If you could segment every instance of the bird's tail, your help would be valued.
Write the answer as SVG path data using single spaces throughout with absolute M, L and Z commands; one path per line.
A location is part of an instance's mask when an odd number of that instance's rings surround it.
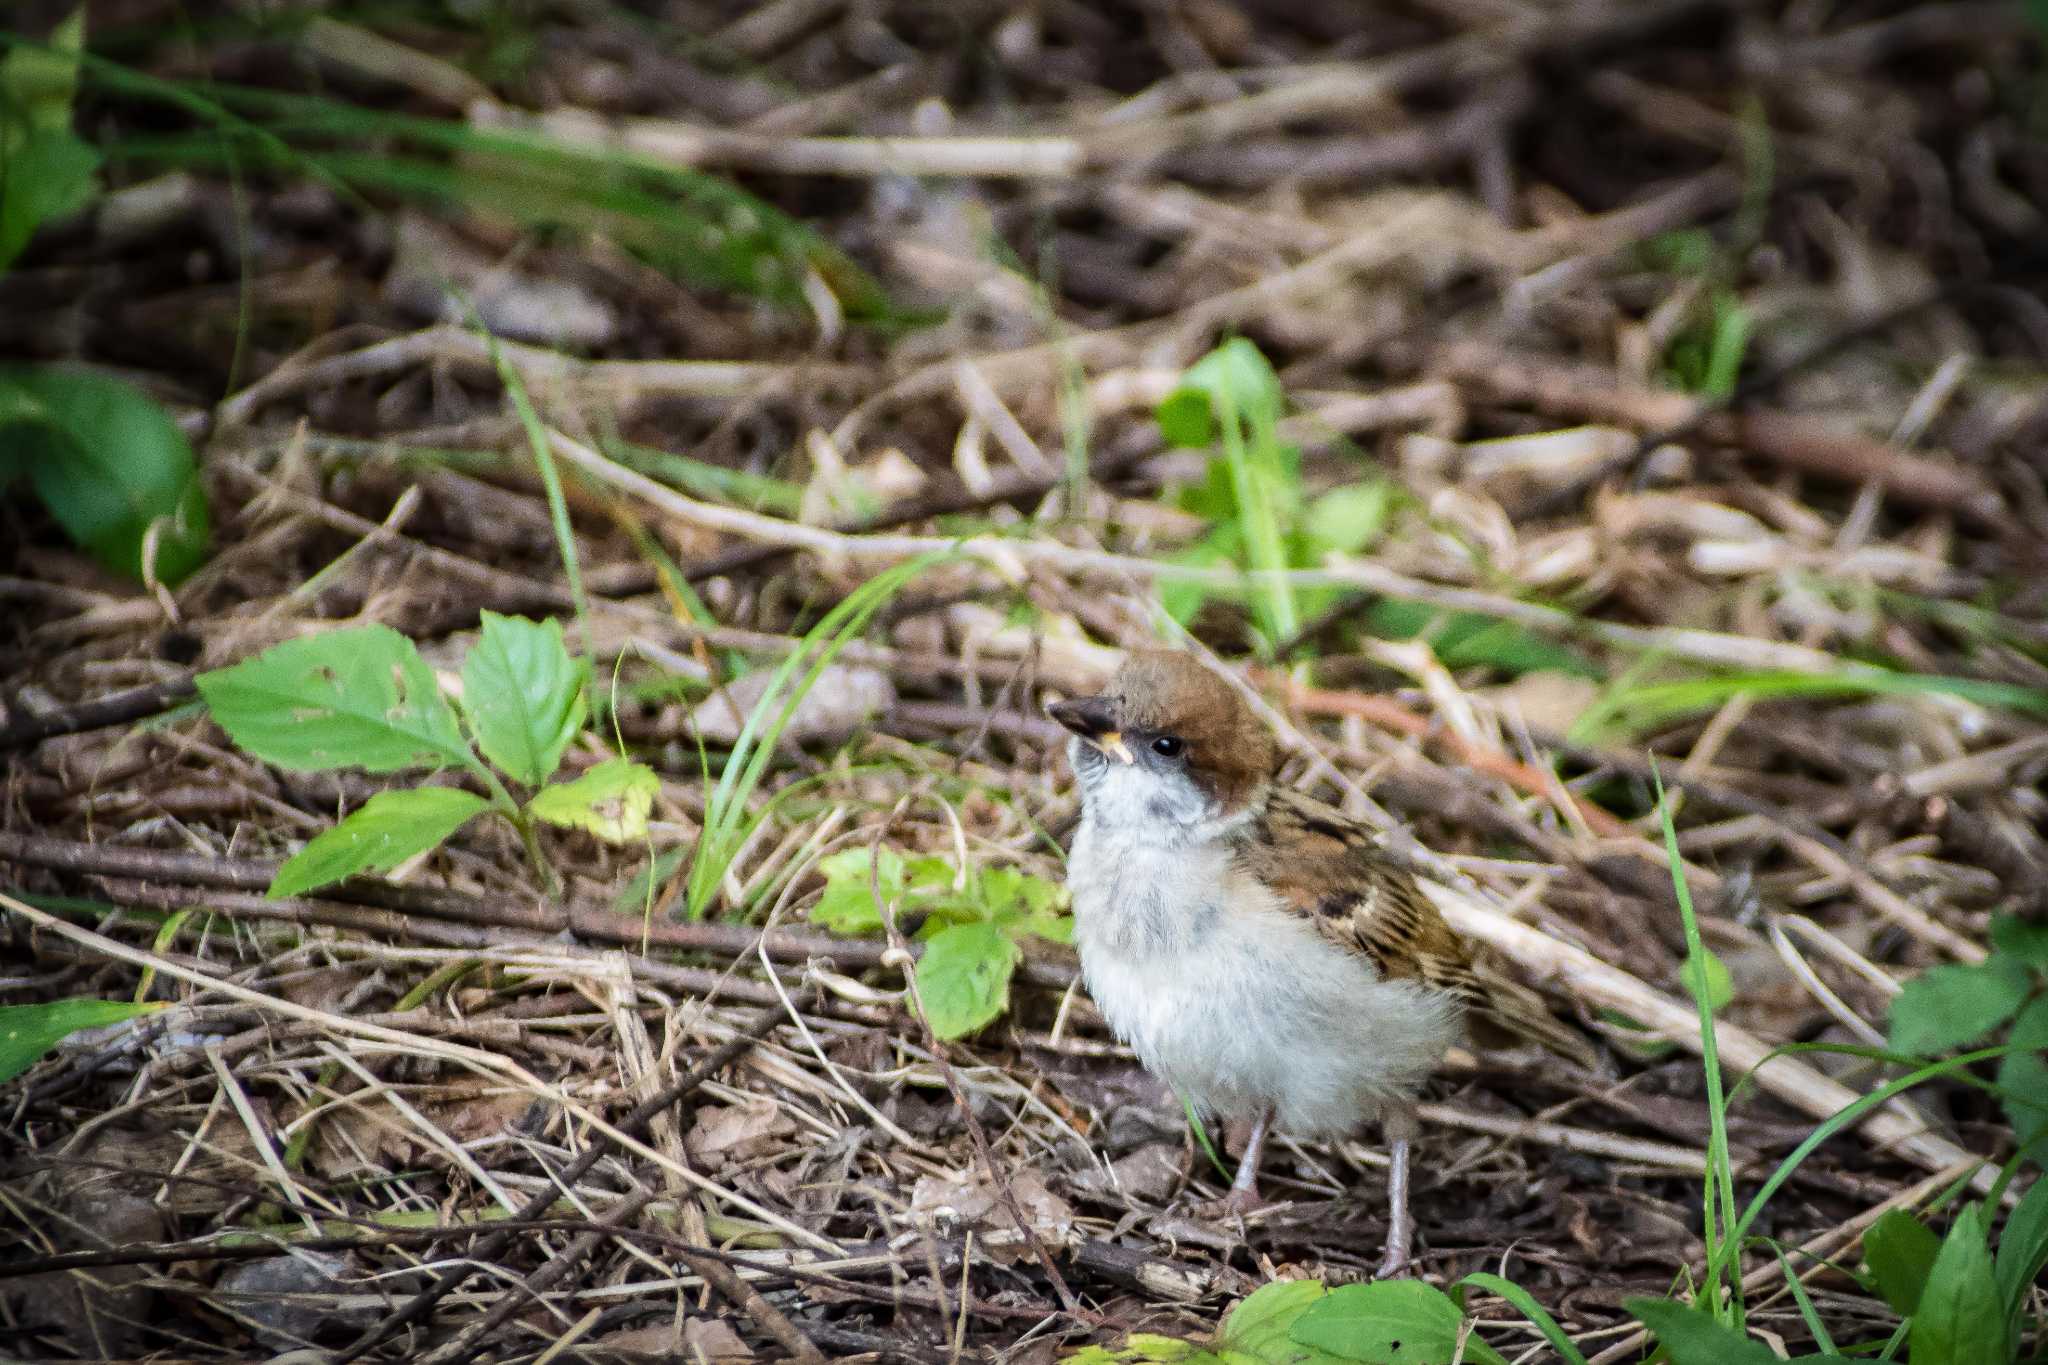
M 1498 965 L 1483 961 L 1473 963 L 1480 998 L 1472 1003 L 1470 1014 L 1477 1042 L 1491 1042 L 1484 1034 L 1506 1035 L 1506 1039 L 1532 1042 L 1588 1070 L 1598 1070 L 1599 1055 L 1585 1034 L 1557 1017 L 1540 994 L 1510 977 Z

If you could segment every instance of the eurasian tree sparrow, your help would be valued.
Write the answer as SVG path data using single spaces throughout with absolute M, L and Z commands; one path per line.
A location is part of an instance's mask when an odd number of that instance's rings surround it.
M 1596 1057 L 1586 1040 L 1551 1016 L 1540 997 L 1467 947 L 1407 874 L 1387 861 L 1368 830 L 1331 807 L 1275 785 L 1276 741 L 1233 687 L 1184 652 L 1133 653 L 1102 695 L 1052 704 L 1049 713 L 1075 736 L 1068 748 L 1084 802 L 1067 869 L 1084 980 L 1105 1018 L 1151 1070 L 1205 1114 L 1253 1125 L 1224 1209 L 1239 1214 L 1260 1204 L 1256 1178 L 1269 1125 L 1308 1138 L 1339 1138 L 1378 1118 L 1390 1145 L 1389 1226 L 1381 1275 L 1396 1274 L 1407 1265 L 1414 1228 L 1407 1207 L 1409 1142 L 1416 1129 L 1415 1095 L 1467 1022 L 1537 1042 L 1590 1068 Z

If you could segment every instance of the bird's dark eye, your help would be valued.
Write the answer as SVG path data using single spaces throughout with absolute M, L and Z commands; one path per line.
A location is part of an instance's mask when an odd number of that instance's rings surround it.
M 1153 739 L 1150 748 L 1156 753 L 1165 758 L 1174 759 L 1182 755 L 1186 747 L 1184 741 L 1177 736 L 1163 735 Z

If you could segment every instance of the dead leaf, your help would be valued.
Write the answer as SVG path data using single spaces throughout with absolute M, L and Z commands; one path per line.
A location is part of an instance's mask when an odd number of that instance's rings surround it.
M 746 1155 L 746 1149 L 767 1139 L 786 1136 L 796 1131 L 796 1123 L 772 1100 L 759 1099 L 740 1106 L 717 1106 L 700 1109 L 685 1139 L 685 1147 L 692 1158 L 714 1165 L 728 1155 Z
M 973 1227 L 992 1259 L 1009 1264 L 1032 1254 L 1026 1240 L 996 1189 L 979 1172 L 954 1172 L 920 1178 L 912 1190 L 911 1202 L 912 1216 L 932 1222 L 947 1232 Z M 1034 1171 L 1020 1170 L 1010 1175 L 1010 1195 L 1022 1213 L 1029 1232 L 1043 1245 L 1056 1247 L 1070 1244 L 1075 1236 L 1073 1207 L 1049 1189 Z

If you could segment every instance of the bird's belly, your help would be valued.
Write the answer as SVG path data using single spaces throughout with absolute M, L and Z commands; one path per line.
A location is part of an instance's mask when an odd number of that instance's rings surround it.
M 1173 900 L 1157 895 L 1157 882 L 1122 893 L 1135 904 L 1114 905 L 1109 886 L 1092 896 L 1076 890 L 1077 942 L 1088 989 L 1108 1021 L 1153 1072 L 1202 1110 L 1229 1119 L 1273 1107 L 1281 1129 L 1305 1136 L 1341 1135 L 1415 1092 L 1458 1032 L 1455 1002 L 1413 983 L 1381 981 L 1365 959 L 1332 945 L 1301 919 L 1272 904 L 1247 913 L 1242 885 L 1226 898 L 1227 873 L 1215 871 L 1202 892 Z M 1134 918 L 1150 932 L 1133 932 Z

